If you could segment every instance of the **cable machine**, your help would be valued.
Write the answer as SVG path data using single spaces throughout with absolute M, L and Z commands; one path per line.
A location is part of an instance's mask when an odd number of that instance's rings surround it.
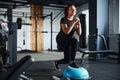
M 17 62 L 17 24 L 12 22 L 12 11 L 13 7 L 11 6 L 10 5 L 7 9 L 7 18 L 9 31 L 8 36 L 8 44 L 9 58 L 9 65 L 11 66 Z

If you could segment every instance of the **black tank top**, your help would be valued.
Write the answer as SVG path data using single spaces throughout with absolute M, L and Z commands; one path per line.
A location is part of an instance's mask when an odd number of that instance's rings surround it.
M 75 28 L 76 24 L 73 29 L 72 30 L 69 34 L 65 34 L 62 29 L 62 26 L 60 30 L 60 31 L 57 36 L 57 39 L 61 39 L 62 38 L 63 39 L 69 37 L 73 37 L 74 33 L 76 29 L 76 26 Z M 64 23 L 67 24 L 68 28 L 70 26 L 73 20 L 69 20 L 65 17 L 64 16 L 61 20 L 60 24 Z

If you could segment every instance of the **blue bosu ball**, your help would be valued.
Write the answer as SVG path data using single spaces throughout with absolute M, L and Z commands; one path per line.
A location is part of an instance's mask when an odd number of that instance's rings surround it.
M 88 71 L 84 68 L 83 67 L 75 68 L 69 66 L 65 71 L 64 70 L 63 76 L 70 79 L 78 79 L 83 80 L 81 79 L 86 79 L 86 80 L 90 78 Z

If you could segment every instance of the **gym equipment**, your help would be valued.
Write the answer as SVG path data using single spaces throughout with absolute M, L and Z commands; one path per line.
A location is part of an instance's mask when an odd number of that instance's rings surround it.
M 18 26 L 18 29 L 21 29 L 22 25 L 22 18 L 17 18 L 16 22 Z
M 17 62 L 17 32 L 18 24 L 20 26 L 21 25 L 20 22 L 21 22 L 19 18 L 18 21 L 18 23 L 13 23 L 12 20 L 12 12 L 13 6 L 9 5 L 7 8 L 7 18 L 9 31 L 8 32 L 8 44 L 7 48 L 9 52 L 9 65 L 11 66 Z M 0 46 L 1 45 L 4 45 L 2 44 L 1 43 L 3 43 L 3 41 L 1 42 L 0 41 Z M 2 39 L 1 37 L 0 39 Z M 5 49 L 6 49 L 6 48 L 5 47 Z
M 17 61 L 17 24 L 16 23 L 12 23 L 10 27 L 9 25 L 10 29 L 9 28 L 10 32 L 8 38 L 8 44 L 9 58 L 9 64 L 10 66 L 14 65 Z M 10 35 L 10 33 L 11 33 L 11 34 Z
M 83 67 L 75 68 L 68 66 L 68 67 L 65 71 L 64 69 L 63 75 L 59 76 L 61 77 L 53 76 L 53 79 L 56 80 L 61 80 L 59 79 L 63 77 L 67 79 L 64 80 L 68 79 L 66 80 L 90 80 L 91 78 L 87 70 L 84 68 Z
M 22 58 L 22 59 L 12 66 L 10 67 L 12 68 L 8 69 L 8 71 L 4 73 L 0 74 L 0 80 L 19 80 L 17 79 L 21 80 L 23 78 L 25 80 L 31 80 L 31 78 L 23 77 L 25 76 L 21 74 L 34 62 L 34 59 L 30 56 L 28 55 Z
M 82 54 L 83 52 L 82 56 L 81 63 L 84 63 L 84 56 L 87 54 L 96 54 L 94 55 L 99 54 L 111 54 L 116 55 L 114 54 L 119 55 L 112 50 L 109 50 L 107 46 L 107 43 L 104 36 L 102 35 L 92 35 L 95 36 L 99 36 L 101 38 L 106 49 L 104 50 L 93 50 L 93 51 L 86 49 L 81 49 L 79 50 Z
M 79 16 L 81 24 L 82 29 L 82 33 L 80 37 L 80 48 L 87 48 L 86 33 L 86 14 L 80 14 Z
M 73 79 L 82 80 L 86 80 L 90 79 L 90 77 L 88 71 L 84 68 L 83 67 L 75 68 L 69 66 L 68 69 L 67 69 L 64 71 L 63 76 L 69 79 Z

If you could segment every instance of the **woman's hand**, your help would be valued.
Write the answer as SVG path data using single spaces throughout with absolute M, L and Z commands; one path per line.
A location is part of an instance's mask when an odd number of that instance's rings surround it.
M 75 23 L 78 24 L 80 23 L 80 20 L 77 16 L 74 20 Z
M 76 31 L 79 36 L 80 36 L 82 32 L 80 20 L 77 16 L 75 19 L 77 26 Z

